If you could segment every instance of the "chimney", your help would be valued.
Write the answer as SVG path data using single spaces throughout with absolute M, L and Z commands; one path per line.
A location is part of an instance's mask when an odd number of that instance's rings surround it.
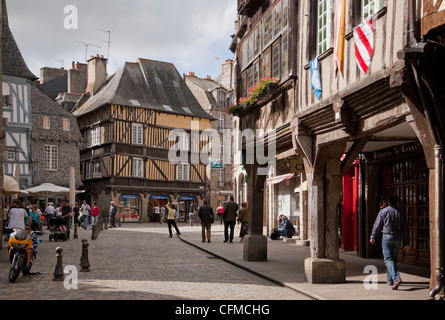
M 87 85 L 88 78 L 87 77 L 87 64 L 83 64 L 78 62 L 76 63 L 75 64 L 73 60 L 72 67 L 68 72 L 68 93 L 80 93 L 78 94 L 85 92 Z
M 96 94 L 105 83 L 106 82 L 107 72 L 106 67 L 107 63 L 107 59 L 103 58 L 98 55 L 92 57 L 88 60 L 87 73 L 87 78 L 88 78 L 86 91 L 90 93 L 90 97 Z
M 59 68 L 44 67 L 40 68 L 40 84 L 42 84 L 49 81 L 60 77 L 66 74 L 67 72 L 68 71 L 63 68 Z
M 211 75 L 207 75 L 207 79 L 209 80 L 213 79 L 211 77 Z

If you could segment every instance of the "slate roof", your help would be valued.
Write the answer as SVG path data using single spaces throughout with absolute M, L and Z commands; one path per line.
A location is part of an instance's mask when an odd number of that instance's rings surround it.
M 6 6 L 6 0 L 1 0 L 2 2 L 2 59 L 2 74 L 26 78 L 30 80 L 34 80 L 38 79 L 29 69 L 25 62 L 9 27 Z
M 60 93 L 64 93 L 67 92 L 68 88 L 68 75 L 66 74 L 62 76 L 45 82 L 39 86 L 41 90 L 45 93 L 50 97 L 55 100 Z
M 214 118 L 204 111 L 186 84 L 173 64 L 169 63 L 139 58 L 136 63 L 128 62 L 115 73 L 96 95 L 91 98 L 77 110 L 73 112 L 74 115 L 79 116 L 86 114 L 108 104 L 113 104 L 126 106 L 147 108 L 161 112 L 209 119 L 214 120 Z M 169 106 L 172 110 L 167 110 L 164 106 Z M 183 108 L 188 108 L 189 112 Z

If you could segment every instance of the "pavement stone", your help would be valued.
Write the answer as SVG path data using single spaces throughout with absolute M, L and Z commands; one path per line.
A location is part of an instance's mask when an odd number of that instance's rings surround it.
M 156 224 L 152 223 L 142 224 L 132 223 L 120 227 L 102 231 L 97 240 L 91 240 L 91 230 L 78 229 L 78 239 L 71 239 L 67 241 L 49 241 L 47 230 L 41 237 L 42 241 L 39 246 L 37 258 L 32 271 L 42 274 L 25 278 L 22 274 L 15 283 L 8 283 L 9 264 L 6 248 L 0 251 L 0 300 L 28 299 L 57 300 L 181 300 L 193 299 L 200 300 L 260 300 L 311 299 L 292 290 L 267 282 L 260 278 L 256 279 L 244 271 L 222 262 L 188 244 L 175 235 L 169 238 L 166 224 Z M 53 274 L 57 261 L 56 250 L 59 246 L 63 248 L 62 258 L 64 267 L 73 266 L 77 276 L 77 289 L 66 290 L 65 285 L 72 285 L 73 271 L 65 273 L 65 281 L 53 281 Z M 80 272 L 80 259 L 82 252 L 82 241 L 85 237 L 88 241 L 90 272 Z M 193 235 L 199 228 L 178 224 L 182 231 Z M 74 231 L 70 233 L 73 238 Z
M 91 240 L 91 230 L 78 229 L 79 237 L 65 242 L 48 241 L 48 234 L 41 236 L 42 241 L 38 250 L 38 257 L 32 269 L 42 275 L 27 277 L 20 276 L 15 283 L 8 283 L 9 263 L 5 246 L 0 252 L 0 299 L 88 300 L 92 299 L 121 300 L 185 300 L 189 299 L 204 300 L 298 300 L 302 299 L 331 300 L 427 300 L 429 291 L 429 269 L 399 263 L 403 283 L 396 292 L 386 285 L 386 267 L 381 259 L 363 259 L 351 253 L 341 252 L 340 257 L 346 261 L 346 282 L 339 284 L 309 284 L 304 278 L 304 260 L 310 256 L 309 247 L 285 241 L 268 240 L 268 261 L 253 262 L 243 261 L 243 245 L 236 236 L 233 243 L 223 243 L 223 226 L 216 222 L 212 227 L 211 243 L 201 243 L 201 227 L 178 223 L 182 235 L 169 238 L 166 224 L 154 223 L 137 224 L 133 223 L 124 224 L 120 227 L 102 231 L 97 240 Z M 90 272 L 79 272 L 76 290 L 66 290 L 63 281 L 53 281 L 53 274 L 56 263 L 56 247 L 63 247 L 63 266 L 74 265 L 78 272 L 84 237 L 89 243 Z M 369 275 L 363 271 L 370 264 L 378 269 L 377 289 L 367 289 L 364 284 Z M 264 281 L 252 280 L 251 273 L 272 281 L 276 284 Z M 232 268 L 222 264 L 221 260 L 231 264 Z M 235 235 L 239 234 L 239 226 L 235 227 Z M 65 278 L 73 275 L 68 273 Z

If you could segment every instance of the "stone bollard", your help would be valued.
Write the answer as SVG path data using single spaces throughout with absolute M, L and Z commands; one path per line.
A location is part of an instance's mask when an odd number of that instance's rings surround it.
M 122 227 L 121 222 L 121 217 L 119 217 L 118 220 L 118 227 Z
M 97 238 L 97 222 L 92 228 L 92 233 L 91 240 L 96 240 Z
M 54 276 L 53 281 L 63 281 L 64 279 L 64 275 L 62 263 L 62 254 L 63 250 L 61 247 L 57 247 L 56 249 L 57 257 L 57 263 L 53 274 Z
M 105 230 L 108 230 L 109 218 L 105 218 L 105 226 L 104 224 Z
M 74 227 L 74 233 L 73 237 L 74 239 L 78 239 L 78 237 L 77 224 L 75 224 Z
M 104 221 L 101 217 L 100 222 L 100 231 L 103 231 L 104 229 Z
M 87 240 L 88 239 L 82 239 L 82 253 L 80 261 L 80 265 L 82 269 L 79 271 L 84 272 L 90 272 L 89 266 L 90 267 L 88 255 L 88 250 L 89 244 Z

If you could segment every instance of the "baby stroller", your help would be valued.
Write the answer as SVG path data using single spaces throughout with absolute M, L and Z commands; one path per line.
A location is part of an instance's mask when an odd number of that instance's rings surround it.
M 54 217 L 50 219 L 50 230 L 49 241 L 53 240 L 56 241 L 59 239 L 63 240 L 63 241 L 67 240 L 68 237 L 67 232 L 66 223 L 63 219 L 55 217 Z

